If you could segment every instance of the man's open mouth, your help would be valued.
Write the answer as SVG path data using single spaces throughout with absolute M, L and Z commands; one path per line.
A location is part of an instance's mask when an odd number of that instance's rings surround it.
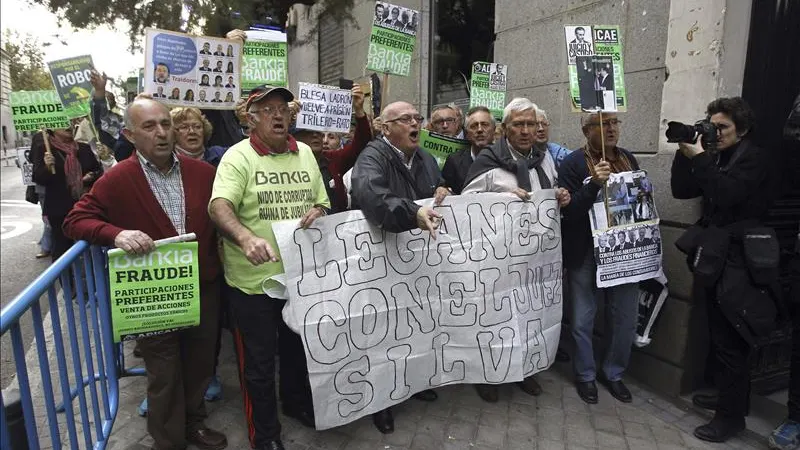
M 417 139 L 419 135 L 419 131 L 413 131 L 408 135 L 414 140 L 416 140 Z

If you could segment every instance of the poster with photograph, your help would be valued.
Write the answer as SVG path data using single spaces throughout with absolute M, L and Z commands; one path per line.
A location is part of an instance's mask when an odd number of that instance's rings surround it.
M 147 29 L 144 78 L 145 92 L 151 94 L 153 98 L 170 106 L 192 106 L 205 109 L 234 109 L 240 94 L 238 83 L 241 77 L 241 62 L 242 48 L 240 41 L 204 36 L 196 36 L 156 29 Z
M 503 110 L 506 104 L 506 94 L 508 75 L 508 65 L 499 63 L 474 62 L 472 70 L 470 96 L 470 108 L 477 106 L 483 106 L 489 109 L 494 117 L 498 120 L 502 118 Z
M 663 275 L 662 260 L 662 250 L 658 214 L 654 201 L 653 186 L 645 171 L 633 171 L 612 174 L 607 183 L 607 188 L 601 190 L 589 214 L 594 242 L 594 253 L 597 266 L 596 282 L 598 287 L 608 287 L 650 279 Z M 604 196 L 608 194 L 608 211 L 605 205 Z
M 251 89 L 264 84 L 277 87 L 288 87 L 288 54 L 286 33 L 273 30 L 251 30 L 246 31 L 247 39 L 243 47 L 241 87 L 241 97 L 246 97 Z
M 564 27 L 572 105 L 573 111 L 600 110 L 612 112 L 623 112 L 627 110 L 627 97 L 624 85 L 623 56 L 619 26 L 587 25 L 569 25 Z
M 375 7 L 375 11 L 367 58 L 367 69 L 381 73 L 385 73 L 403 76 L 408 76 L 410 72 L 413 52 L 415 46 L 417 29 L 421 18 L 419 11 L 377 0 Z

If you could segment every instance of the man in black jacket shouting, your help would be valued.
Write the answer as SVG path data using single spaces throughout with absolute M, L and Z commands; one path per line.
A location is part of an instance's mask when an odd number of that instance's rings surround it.
M 414 201 L 433 197 L 438 205 L 450 192 L 444 185 L 435 158 L 418 149 L 420 127 L 424 119 L 410 103 L 396 102 L 386 106 L 381 116 L 383 137 L 371 141 L 356 160 L 352 176 L 352 193 L 353 209 L 361 209 L 367 220 L 372 224 L 390 232 L 398 233 L 418 228 L 430 231 L 433 239 L 441 216 L 431 208 L 418 205 Z M 388 408 L 373 415 L 374 424 L 381 433 L 390 433 L 394 431 L 392 411 Z M 431 389 L 414 394 L 414 398 L 425 401 L 434 401 L 438 396 Z

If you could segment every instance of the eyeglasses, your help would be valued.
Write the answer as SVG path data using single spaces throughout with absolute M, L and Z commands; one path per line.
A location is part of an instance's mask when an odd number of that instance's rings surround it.
M 605 127 L 619 126 L 622 122 L 621 120 L 617 119 L 610 119 L 602 121 L 602 125 Z M 601 124 L 598 122 L 596 123 L 591 123 L 587 125 L 589 126 L 598 126 Z
M 394 119 L 386 120 L 385 119 L 384 123 L 399 122 L 404 124 L 409 125 L 414 121 L 420 124 L 422 124 L 424 120 L 423 116 L 418 114 L 416 115 L 409 115 L 405 114 L 407 115 L 402 115 Z
M 267 105 L 262 108 L 257 110 L 249 111 L 252 113 L 264 112 L 267 116 L 271 116 L 276 114 L 284 116 L 289 114 L 290 110 L 287 106 L 283 105 L 275 107 L 273 106 Z
M 190 130 L 191 128 L 191 131 L 203 131 L 203 128 L 204 130 L 203 124 L 194 123 L 196 124 L 182 124 L 176 127 L 176 129 L 180 132 L 186 132 Z
M 457 119 L 455 118 L 442 118 L 431 121 L 435 125 L 447 124 L 450 125 L 455 123 Z

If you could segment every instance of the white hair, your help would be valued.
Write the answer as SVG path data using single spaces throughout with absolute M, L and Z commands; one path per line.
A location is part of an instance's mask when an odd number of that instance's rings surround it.
M 519 98 L 519 97 L 511 100 L 508 105 L 504 108 L 503 117 L 503 124 L 507 123 L 512 113 L 532 110 L 537 113 L 539 110 L 538 106 L 527 98 Z
M 536 109 L 536 113 L 537 119 L 541 121 L 542 120 L 550 122 L 549 121 L 549 119 L 546 113 L 546 111 L 537 107 Z

